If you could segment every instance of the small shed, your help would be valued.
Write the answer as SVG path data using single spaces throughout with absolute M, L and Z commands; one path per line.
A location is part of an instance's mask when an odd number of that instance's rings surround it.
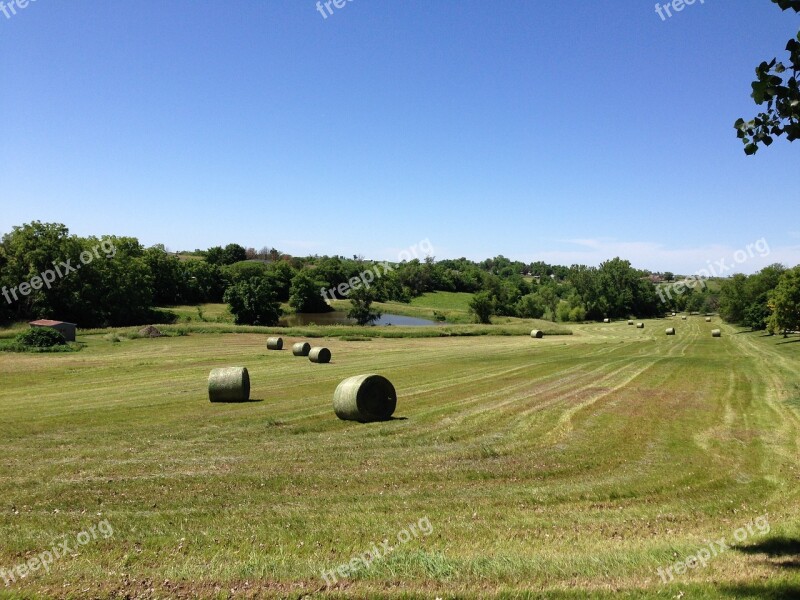
M 68 343 L 76 341 L 76 334 L 77 324 L 53 320 L 43 319 L 30 322 L 29 324 L 32 328 L 39 327 L 45 327 L 54 329 L 61 333 Z

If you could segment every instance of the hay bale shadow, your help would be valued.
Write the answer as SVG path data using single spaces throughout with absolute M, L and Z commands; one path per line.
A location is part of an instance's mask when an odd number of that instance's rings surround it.
M 369 421 L 352 421 L 364 425 L 385 424 L 397 421 L 405 421 L 410 419 L 407 417 L 401 417 L 391 416 L 391 417 L 384 419 Z
M 800 597 L 800 585 L 788 583 L 778 583 L 770 585 L 744 584 L 733 586 L 720 586 L 719 591 L 738 600 L 748 599 L 769 600 L 795 600 Z
M 216 401 L 210 404 L 231 405 L 240 404 L 255 403 L 259 403 L 264 402 L 264 399 L 251 398 L 246 400 L 230 401 Z
M 756 544 L 734 547 L 738 551 L 747 554 L 765 554 L 771 558 L 782 558 L 789 557 L 795 559 L 796 566 L 800 566 L 800 539 L 785 537 L 772 537 Z

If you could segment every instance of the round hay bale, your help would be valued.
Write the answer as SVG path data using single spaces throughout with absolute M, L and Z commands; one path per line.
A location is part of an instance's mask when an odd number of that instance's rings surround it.
M 244 367 L 228 367 L 226 368 L 216 368 L 211 371 L 208 380 L 209 401 L 213 402 L 245 402 L 249 400 L 250 392 L 250 382 L 248 370 Z
M 721 330 L 719 329 L 715 329 L 711 331 L 712 337 L 716 337 L 717 338 L 721 337 Z
M 532 330 L 530 334 L 531 337 L 539 339 L 543 337 L 544 333 L 540 330 Z
M 396 408 L 397 402 L 397 397 L 395 389 L 391 382 L 384 377 L 376 374 L 367 374 L 351 377 L 344 380 L 338 385 L 334 393 L 333 400 L 334 411 L 340 419 L 367 422 L 384 421 L 390 419 Z
M 644 328 L 644 323 L 640 322 L 636 324 L 636 326 L 637 328 L 642 329 Z
M 282 350 L 283 346 L 283 341 L 281 337 L 270 337 L 267 341 L 267 346 L 269 350 Z
M 603 323 L 610 323 L 610 319 L 608 318 L 604 318 L 603 321 Z
M 711 317 L 706 317 L 705 320 L 705 322 L 710 322 L 712 321 Z
M 675 335 L 675 328 L 667 328 L 665 333 L 669 336 L 674 335 Z
M 292 345 L 292 351 L 294 356 L 299 356 L 303 357 L 308 356 L 311 349 L 311 345 L 307 342 L 299 342 Z
M 634 321 L 630 320 L 628 320 L 627 324 L 630 325 L 634 325 Z
M 675 317 L 673 316 L 676 316 L 676 314 L 677 313 L 673 312 L 672 311 L 671 316 Z
M 314 363 L 329 363 L 331 359 L 331 354 L 330 350 L 324 347 L 313 347 L 309 352 L 308 356 L 310 361 Z
M 687 320 L 687 318 L 684 314 L 681 318 L 683 320 Z

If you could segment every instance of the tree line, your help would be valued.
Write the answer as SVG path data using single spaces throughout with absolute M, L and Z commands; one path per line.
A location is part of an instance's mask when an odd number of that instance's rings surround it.
M 0 298 L 0 322 L 6 323 L 46 317 L 76 322 L 83 327 L 128 325 L 167 321 L 171 314 L 156 307 L 227 302 L 238 324 L 276 325 L 285 303 L 294 311 L 316 313 L 331 309 L 324 296 L 354 301 L 354 316 L 364 323 L 377 313 L 369 309 L 371 302 L 408 301 L 424 293 L 438 291 L 474 293 L 471 309 L 478 321 L 489 322 L 492 315 L 576 322 L 606 318 L 653 317 L 667 310 L 718 310 L 731 321 L 746 323 L 773 310 L 769 294 L 780 284 L 777 270 L 766 269 L 752 280 L 740 275 L 725 283 L 719 295 L 706 290 L 693 290 L 665 299 L 646 271 L 633 268 L 629 261 L 617 257 L 602 263 L 599 267 L 549 265 L 543 262 L 525 263 L 499 256 L 476 263 L 465 258 L 438 260 L 431 256 L 398 263 L 380 263 L 359 257 L 327 256 L 292 257 L 272 248 L 257 252 L 234 243 L 177 255 L 161 245 L 145 248 L 136 238 L 112 236 L 101 238 L 72 236 L 63 224 L 34 222 L 15 227 L 0 240 L 0 287 L 4 290 L 18 289 L 57 263 L 76 258 L 101 243 L 115 247 L 113 257 L 100 256 L 45 288 L 29 289 L 10 302 Z M 367 272 L 373 273 L 367 286 L 358 284 Z M 744 299 L 737 295 L 740 288 L 747 291 Z
M 719 313 L 726 321 L 748 327 L 754 330 L 765 330 L 786 335 L 790 332 L 800 330 L 800 266 L 789 269 L 780 264 L 773 264 L 750 276 L 736 274 L 722 283 L 719 300 Z

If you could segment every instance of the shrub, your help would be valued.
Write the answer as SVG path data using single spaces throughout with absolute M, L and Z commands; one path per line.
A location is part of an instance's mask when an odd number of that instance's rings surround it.
M 16 336 L 16 341 L 24 346 L 39 348 L 50 348 L 55 346 L 66 345 L 66 341 L 63 335 L 55 329 L 47 328 L 40 328 L 32 328 L 21 333 Z
M 570 313 L 571 311 L 569 303 L 565 301 L 561 301 L 558 306 L 556 313 L 558 321 L 565 322 L 570 321 Z
M 570 310 L 569 316 L 569 320 L 576 322 L 581 322 L 585 320 L 586 316 L 586 309 L 582 306 L 576 306 Z
M 490 295 L 486 292 L 479 292 L 473 296 L 469 304 L 469 312 L 474 315 L 477 322 L 483 324 L 490 324 L 492 315 L 495 311 L 495 305 Z

